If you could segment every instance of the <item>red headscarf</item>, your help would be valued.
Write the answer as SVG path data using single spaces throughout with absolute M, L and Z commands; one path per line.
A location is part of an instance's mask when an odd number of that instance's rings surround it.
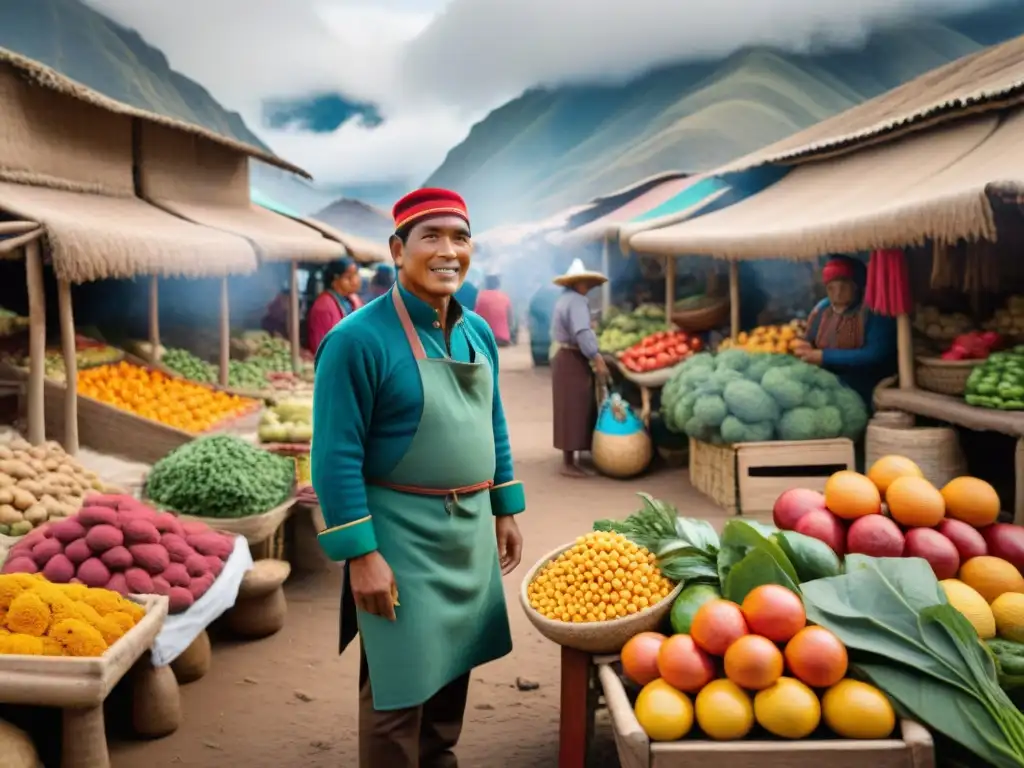
M 823 281 L 826 285 L 831 282 L 838 279 L 845 279 L 855 281 L 854 267 L 849 259 L 835 258 L 828 261 L 823 268 L 822 273 Z

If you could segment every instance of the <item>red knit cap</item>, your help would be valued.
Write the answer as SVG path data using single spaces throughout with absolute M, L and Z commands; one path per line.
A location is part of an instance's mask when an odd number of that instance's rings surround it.
M 823 268 L 822 273 L 823 282 L 827 285 L 830 282 L 839 279 L 855 280 L 853 265 L 846 259 L 840 259 L 836 258 L 827 262 Z
M 452 191 L 438 188 L 424 188 L 413 191 L 402 198 L 393 206 L 393 214 L 395 229 L 400 229 L 412 222 L 420 220 L 426 217 L 449 216 L 457 216 L 461 218 L 468 224 L 469 220 L 466 203 L 460 195 Z

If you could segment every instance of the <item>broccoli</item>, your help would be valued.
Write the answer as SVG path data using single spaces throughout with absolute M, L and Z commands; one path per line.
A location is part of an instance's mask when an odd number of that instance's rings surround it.
M 833 397 L 834 401 L 841 414 L 843 426 L 842 435 L 851 439 L 857 439 L 863 432 L 867 425 L 868 417 L 867 409 L 859 394 L 853 390 L 844 387 L 833 391 Z
M 702 425 L 710 427 L 719 427 L 728 414 L 727 406 L 723 398 L 717 395 L 708 395 L 703 397 L 698 398 L 694 404 L 693 410 L 695 419 L 699 421 Z
M 767 421 L 762 421 L 751 423 L 744 422 L 735 416 L 729 415 L 723 420 L 720 430 L 721 436 L 726 443 L 754 442 L 762 442 L 771 440 L 774 432 L 773 422 Z
M 830 405 L 834 402 L 830 391 L 816 388 L 813 388 L 808 390 L 804 399 L 803 404 L 810 408 L 819 409 Z
M 841 413 L 837 406 L 828 405 L 816 410 L 816 437 L 822 439 L 839 437 L 842 433 L 843 429 L 843 422 Z
M 793 376 L 796 366 L 776 367 L 767 371 L 762 378 L 761 384 L 765 392 L 772 396 L 782 409 L 790 409 L 801 405 L 805 400 L 807 392 L 807 387 Z
M 773 422 L 777 420 L 779 415 L 779 407 L 773 398 L 759 384 L 743 379 L 727 383 L 723 395 L 723 399 L 729 411 L 743 421 L 748 422 L 764 421 Z
M 730 349 L 717 354 L 716 363 L 716 368 L 729 368 L 738 371 L 743 371 L 747 366 L 751 359 L 751 355 L 747 351 L 736 349 Z
M 817 426 L 816 410 L 805 407 L 798 407 L 784 413 L 779 423 L 779 434 L 781 439 L 789 441 L 798 441 L 815 439 Z

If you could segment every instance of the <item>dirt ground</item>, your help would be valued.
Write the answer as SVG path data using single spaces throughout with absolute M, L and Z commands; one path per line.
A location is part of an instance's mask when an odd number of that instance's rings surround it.
M 339 768 L 356 765 L 358 652 L 353 648 L 340 658 L 337 653 L 338 578 L 336 572 L 325 568 L 308 577 L 292 578 L 287 585 L 289 612 L 286 628 L 274 637 L 248 644 L 215 644 L 212 670 L 205 678 L 182 689 L 184 724 L 169 738 L 150 742 L 115 741 L 111 745 L 113 768 L 186 765 L 190 768 L 221 768 L 229 764 L 251 768 Z M 555 547 L 588 530 L 594 518 L 625 516 L 637 507 L 636 491 L 645 491 L 675 503 L 682 514 L 720 520 L 721 512 L 690 487 L 684 470 L 664 470 L 635 481 L 621 482 L 600 478 L 569 480 L 558 475 L 558 456 L 551 447 L 551 409 L 548 371 L 531 368 L 526 345 L 520 345 L 503 356 L 502 386 L 518 477 L 525 482 L 529 507 L 519 520 L 526 544 L 521 568 L 505 580 L 515 648 L 511 655 L 474 672 L 464 733 L 458 752 L 463 768 L 537 768 L 557 765 L 559 648 L 538 635 L 519 607 L 517 590 L 528 566 Z M 618 765 L 607 719 L 599 718 L 593 754 L 595 768 L 613 768 Z M 520 691 L 517 677 L 540 684 L 537 690 Z

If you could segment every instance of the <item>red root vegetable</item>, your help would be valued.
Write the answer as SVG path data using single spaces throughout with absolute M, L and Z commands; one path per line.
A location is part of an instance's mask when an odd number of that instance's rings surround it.
M 126 577 L 124 573 L 115 573 L 106 586 L 106 588 L 123 596 L 126 596 L 131 593 L 128 587 Z
M 203 534 L 196 534 L 186 537 L 186 541 L 190 545 L 198 552 L 203 555 L 209 555 L 218 557 L 225 560 L 229 557 L 233 549 L 233 542 L 229 539 L 213 531 L 209 531 Z
M 182 537 L 172 533 L 166 533 L 161 536 L 160 544 L 166 549 L 171 562 L 184 563 L 191 556 L 195 554 L 195 550 Z
M 84 538 L 86 534 L 86 529 L 79 520 L 72 517 L 54 522 L 51 527 L 53 538 L 66 545 L 76 540 Z
M 104 587 L 109 582 L 111 575 L 110 571 L 102 562 L 98 557 L 91 557 L 80 565 L 78 567 L 76 575 L 84 584 L 90 587 Z
M 185 566 L 179 563 L 171 563 L 162 574 L 163 578 L 173 587 L 188 587 L 191 581 L 191 579 Z
M 117 528 L 119 521 L 119 516 L 114 508 L 103 506 L 86 506 L 81 509 L 76 516 L 78 520 L 83 526 L 88 527 L 99 525 L 109 525 Z
M 95 553 L 102 553 L 113 548 L 124 544 L 124 534 L 119 528 L 113 525 L 103 524 L 98 524 L 91 528 L 86 535 L 86 541 L 91 551 Z
M 184 529 L 182 524 L 173 514 L 166 512 L 161 512 L 156 515 L 154 522 L 157 529 L 160 533 L 172 533 L 180 536 L 184 536 Z
M 193 578 L 198 577 L 210 571 L 209 565 L 205 556 L 197 554 L 194 554 L 185 560 L 184 566 L 187 571 L 189 576 Z
M 175 586 L 169 588 L 169 613 L 179 613 L 184 611 L 191 607 L 194 603 L 194 598 L 190 590 L 186 588 Z
M 53 583 L 69 583 L 75 576 L 75 565 L 62 552 L 53 556 L 46 564 L 42 572 L 44 577 L 49 581 Z
M 60 542 L 55 539 L 44 539 L 32 547 L 32 558 L 39 568 L 43 568 L 52 557 L 63 552 L 63 547 Z
M 223 571 L 224 561 L 217 557 L 213 556 L 204 556 L 208 566 L 208 570 L 215 579 Z
M 30 557 L 24 556 L 20 556 L 9 559 L 5 564 L 1 572 L 6 574 L 11 573 L 24 573 L 33 574 L 38 572 L 38 568 L 36 564 Z
M 123 531 L 125 544 L 158 544 L 160 541 L 160 534 L 154 522 L 139 518 L 130 518 L 123 521 L 121 529 Z
M 92 553 L 84 537 L 67 544 L 64 553 L 73 564 L 79 565 L 92 556 Z
M 205 534 L 211 532 L 211 528 L 207 524 L 196 521 L 178 521 L 180 522 L 186 536 L 191 535 Z
M 113 511 L 117 510 L 120 504 L 125 497 L 121 495 L 93 493 L 84 498 L 84 508 L 102 507 L 110 509 Z
M 209 589 L 213 584 L 215 579 L 211 573 L 207 573 L 192 580 L 189 589 L 195 600 L 199 600 Z
M 171 562 L 166 548 L 159 544 L 135 544 L 128 548 L 136 564 L 152 575 L 161 574 Z
M 112 571 L 123 571 L 131 567 L 134 563 L 134 559 L 128 549 L 123 546 L 117 546 L 108 550 L 101 555 L 101 561 Z
M 135 594 L 150 594 L 154 593 L 154 582 L 152 577 L 144 570 L 136 566 L 125 571 L 124 575 L 129 592 Z
M 153 576 L 152 581 L 153 593 L 166 596 L 170 594 L 171 586 L 162 576 Z

